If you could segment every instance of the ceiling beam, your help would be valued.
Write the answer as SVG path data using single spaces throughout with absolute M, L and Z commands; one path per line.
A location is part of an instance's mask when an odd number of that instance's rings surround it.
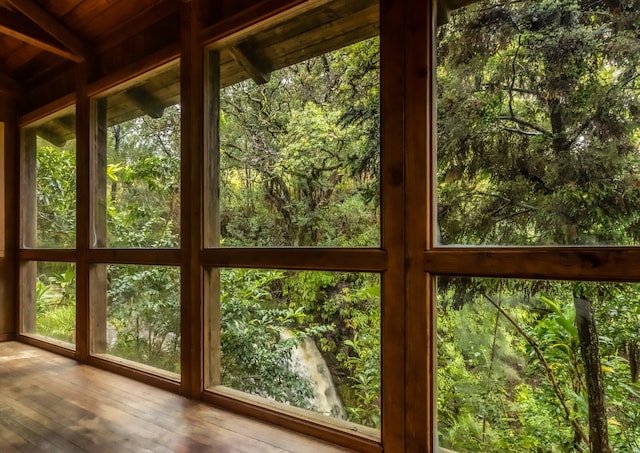
M 144 87 L 133 87 L 126 91 L 127 97 L 139 108 L 147 115 L 152 118 L 157 119 L 162 117 L 164 112 L 164 107 L 161 102 L 150 93 Z
M 55 17 L 32 0 L 7 0 L 5 1 L 29 18 L 44 30 L 65 46 L 74 54 L 82 60 L 85 56 L 85 46 L 81 39 L 72 32 L 61 22 Z
M 253 53 L 248 50 L 246 46 L 241 45 L 231 46 L 229 50 L 232 56 L 257 85 L 263 84 L 269 81 L 271 73 L 266 67 L 266 65 L 257 58 Z
M 82 58 L 61 45 L 54 39 L 40 28 L 22 15 L 8 10 L 3 10 L 0 16 L 0 33 L 7 35 L 16 39 L 65 58 L 77 62 L 82 61 Z
M 61 148 L 65 146 L 67 142 L 66 138 L 57 132 L 44 127 L 39 127 L 36 131 L 37 135 L 45 140 L 49 142 L 57 147 Z

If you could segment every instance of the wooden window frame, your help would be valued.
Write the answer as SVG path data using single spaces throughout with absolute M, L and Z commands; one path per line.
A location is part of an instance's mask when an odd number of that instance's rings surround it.
M 20 212 L 18 230 L 18 277 L 16 337 L 22 341 L 71 357 L 75 355 L 77 344 L 71 347 L 67 344 L 35 333 L 36 312 L 35 285 L 38 262 L 75 262 L 75 248 L 63 249 L 37 247 L 36 240 L 37 229 L 36 214 L 36 180 L 35 169 L 36 153 L 35 134 L 28 129 L 36 127 L 63 112 L 71 110 L 74 106 L 75 97 L 67 96 L 43 107 L 19 119 L 20 137 L 18 192 L 20 200 Z M 76 230 L 78 221 L 76 216 Z

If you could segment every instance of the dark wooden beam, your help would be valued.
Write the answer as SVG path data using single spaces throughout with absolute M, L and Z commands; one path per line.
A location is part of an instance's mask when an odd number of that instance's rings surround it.
M 67 140 L 66 138 L 55 131 L 44 127 L 39 127 L 37 130 L 37 135 L 47 141 L 58 147 L 62 147 L 66 144 Z
M 76 122 L 75 115 L 70 114 L 55 119 L 52 121 L 56 126 L 65 130 L 66 131 L 75 135 L 76 127 Z
M 230 47 L 229 50 L 232 56 L 257 85 L 263 84 L 269 81 L 271 72 L 267 69 L 267 65 L 263 62 L 252 52 L 248 48 L 247 44 L 238 44 L 238 45 Z
M 81 39 L 72 32 L 61 22 L 55 17 L 32 0 L 6 0 L 9 4 L 29 18 L 49 34 L 70 50 L 73 55 L 81 61 L 84 59 L 86 53 L 84 44 Z
M 148 116 L 155 119 L 162 117 L 164 111 L 164 107 L 161 102 L 150 93 L 144 87 L 133 87 L 126 91 L 126 94 L 129 99 Z
M 81 58 L 61 45 L 48 34 L 28 19 L 22 15 L 8 10 L 3 10 L 0 16 L 0 33 L 5 34 L 16 39 L 57 55 L 70 60 L 77 62 L 81 60 Z

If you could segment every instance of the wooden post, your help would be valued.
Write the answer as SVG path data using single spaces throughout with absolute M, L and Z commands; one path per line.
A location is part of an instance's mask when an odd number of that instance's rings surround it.
M 182 196 L 181 219 L 181 247 L 182 251 L 181 270 L 181 347 L 182 393 L 195 397 L 200 397 L 204 389 L 203 380 L 204 373 L 203 364 L 204 311 L 202 302 L 203 272 L 200 262 L 200 253 L 203 244 L 202 221 L 202 182 L 204 102 L 204 62 L 203 49 L 198 35 L 202 27 L 201 19 L 202 2 L 198 0 L 183 3 L 181 11 L 181 44 L 182 48 L 181 71 L 181 86 L 182 118 L 181 141 L 182 156 L 181 161 L 181 190 Z
M 16 221 L 18 209 L 16 201 L 17 190 L 16 164 L 17 160 L 15 104 L 15 100 L 13 96 L 0 90 L 0 175 L 2 175 L 2 183 L 0 187 L 0 240 L 1 244 L 0 265 L 0 341 L 12 340 L 15 336 L 16 328 L 14 302 L 16 298 L 16 261 L 17 239 L 16 235 L 18 222 Z
M 435 77 L 436 73 L 435 50 L 435 39 L 436 1 L 405 0 L 404 53 L 406 59 L 404 63 L 405 129 L 405 235 L 406 253 L 405 326 L 407 338 L 405 367 L 406 393 L 406 451 L 435 451 L 437 439 L 436 420 L 436 340 L 435 317 L 436 307 L 433 277 L 425 271 L 423 263 L 425 251 L 432 249 L 434 241 L 432 214 L 435 201 L 433 176 L 435 172 Z
M 220 74 L 219 67 L 220 57 L 217 51 L 211 50 L 206 53 L 205 76 L 205 97 L 207 104 L 205 122 L 208 126 L 206 130 L 204 149 L 204 223 L 203 227 L 205 247 L 216 247 L 220 246 L 219 185 L 220 159 L 219 146 L 220 84 Z M 216 268 L 208 268 L 205 274 L 204 298 L 205 312 L 205 333 L 205 386 L 212 386 L 221 384 L 220 369 L 220 270 Z
M 79 361 L 88 361 L 91 347 L 89 330 L 90 320 L 90 289 L 89 272 L 90 266 L 88 258 L 90 239 L 91 221 L 89 212 L 90 198 L 90 169 L 91 115 L 90 102 L 87 91 L 87 86 L 90 73 L 90 66 L 87 60 L 77 65 L 76 72 L 76 228 L 76 356 Z
M 34 128 L 24 129 L 22 136 L 22 147 L 20 155 L 21 167 L 21 178 L 20 182 L 21 196 L 21 220 L 20 224 L 21 238 L 21 247 L 30 248 L 35 248 L 37 240 L 37 198 L 36 193 L 37 163 L 37 136 Z M 20 332 L 36 333 L 36 292 L 37 264 L 34 260 L 20 264 Z
M 407 340 L 405 328 L 405 306 L 403 302 L 405 294 L 405 268 L 404 197 L 405 171 L 404 135 L 400 132 L 404 130 L 404 53 L 397 51 L 404 46 L 404 32 L 403 1 L 381 0 L 380 4 L 381 104 L 381 244 L 387 255 L 387 270 L 382 273 L 381 342 L 382 361 L 381 366 L 382 419 L 381 436 L 384 449 L 388 451 L 405 451 L 405 344 Z
M 92 143 L 93 147 L 91 157 L 93 157 L 91 164 L 90 191 L 92 195 L 90 202 L 90 220 L 93 226 L 92 248 L 106 248 L 107 232 L 107 106 L 106 98 L 96 100 L 93 106 L 92 134 Z M 90 277 L 90 323 L 91 353 L 102 353 L 107 352 L 106 324 L 107 320 L 107 272 L 105 264 L 95 264 L 91 266 Z

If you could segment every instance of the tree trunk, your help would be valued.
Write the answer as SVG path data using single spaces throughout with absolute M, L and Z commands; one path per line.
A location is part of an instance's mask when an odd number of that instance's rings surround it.
M 637 383 L 639 376 L 640 372 L 639 368 L 640 356 L 640 348 L 637 342 L 631 341 L 628 345 L 629 359 L 631 379 L 633 383 Z
M 574 303 L 576 310 L 576 324 L 579 338 L 581 354 L 584 363 L 586 383 L 588 396 L 589 428 L 589 435 L 590 451 L 594 453 L 611 453 L 612 451 L 608 442 L 608 432 L 603 379 L 599 351 L 598 338 L 593 308 L 589 301 L 578 297 L 574 297 Z

